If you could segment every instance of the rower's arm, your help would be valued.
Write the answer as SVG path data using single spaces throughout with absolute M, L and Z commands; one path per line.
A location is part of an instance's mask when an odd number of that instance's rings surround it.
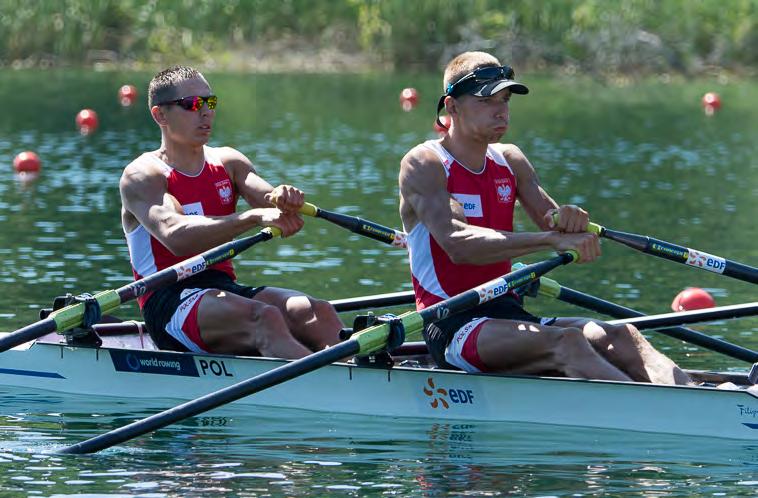
M 589 219 L 588 213 L 580 207 L 572 205 L 565 205 L 559 206 L 542 187 L 535 169 L 521 150 L 513 144 L 501 144 L 501 149 L 506 159 L 513 170 L 517 180 L 517 195 L 521 205 L 532 220 L 542 230 L 557 230 L 563 232 L 585 232 Z M 559 213 L 559 220 L 558 225 L 553 225 L 552 216 L 555 212 Z
M 240 152 L 230 147 L 222 147 L 217 150 L 227 171 L 232 179 L 239 193 L 252 208 L 270 208 L 275 205 L 279 209 L 288 214 L 295 215 L 304 204 L 304 193 L 291 185 L 281 185 L 274 187 L 257 174 L 253 165 L 249 158 Z
M 440 161 L 433 152 L 417 147 L 410 151 L 402 160 L 399 180 L 401 195 L 401 215 L 405 229 L 410 232 L 417 223 L 423 223 L 452 261 L 458 264 L 488 264 L 502 261 L 541 250 L 557 248 L 560 239 L 556 232 L 522 233 L 512 233 L 474 226 L 467 223 L 459 204 L 455 202 L 447 191 L 447 179 Z
M 138 160 L 132 163 L 124 170 L 119 185 L 123 209 L 122 218 L 125 230 L 130 232 L 140 223 L 162 244 L 177 256 L 196 254 L 226 242 L 257 225 L 266 224 L 279 215 L 277 209 L 259 210 L 250 210 L 225 216 L 211 216 L 185 215 L 180 204 L 175 197 L 168 193 L 166 177 L 152 165 L 143 163 Z

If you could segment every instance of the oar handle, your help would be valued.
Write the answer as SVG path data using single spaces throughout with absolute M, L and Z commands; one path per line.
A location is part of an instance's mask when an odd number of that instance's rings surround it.
M 299 211 L 301 214 L 313 217 L 316 217 L 318 213 L 319 209 L 317 206 L 311 203 L 305 202 Z
M 589 233 L 593 233 L 599 236 L 603 235 L 604 227 L 598 224 L 589 221 L 585 231 Z M 552 218 L 556 226 L 559 222 L 560 217 L 558 212 L 554 212 L 552 215 Z

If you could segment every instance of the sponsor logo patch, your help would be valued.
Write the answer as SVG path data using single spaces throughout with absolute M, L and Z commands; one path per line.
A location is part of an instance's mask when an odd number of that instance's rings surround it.
M 462 207 L 464 211 L 464 215 L 469 218 L 483 217 L 483 212 L 482 203 L 480 195 L 472 194 L 463 194 L 453 193 L 452 196 Z
M 134 373 L 168 375 L 198 377 L 199 373 L 195 364 L 193 356 L 184 354 L 157 352 L 151 352 L 120 350 L 114 349 L 110 351 L 110 356 L 116 371 Z
M 423 393 L 428 397 L 431 407 L 435 409 L 441 408 L 444 409 L 449 409 L 452 404 L 469 404 L 473 405 L 475 396 L 473 390 L 469 389 L 454 389 L 456 388 L 447 389 L 436 386 L 432 377 L 428 377 L 426 384 L 423 388 Z
M 688 257 L 686 263 L 688 265 L 704 269 L 713 272 L 721 274 L 724 270 L 726 265 L 726 260 L 723 258 L 699 251 L 688 249 Z
M 204 215 L 203 207 L 201 202 L 189 203 L 191 204 L 182 205 L 183 211 L 185 215 Z

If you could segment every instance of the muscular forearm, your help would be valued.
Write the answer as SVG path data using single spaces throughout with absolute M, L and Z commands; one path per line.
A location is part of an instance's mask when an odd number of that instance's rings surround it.
M 263 216 L 260 209 L 251 209 L 246 211 L 223 216 L 175 215 L 159 224 L 162 228 L 161 233 L 156 234 L 159 241 L 177 256 L 186 256 L 202 252 L 229 241 L 235 237 L 261 224 Z
M 512 233 L 477 227 L 460 223 L 459 229 L 449 236 L 441 245 L 453 262 L 457 264 L 467 264 L 482 265 L 494 263 L 540 251 L 553 249 L 556 245 L 556 238 L 561 236 L 555 232 L 530 232 Z

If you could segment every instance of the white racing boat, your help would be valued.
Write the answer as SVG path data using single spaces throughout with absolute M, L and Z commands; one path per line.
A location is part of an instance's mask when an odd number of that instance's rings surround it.
M 419 346 L 396 349 L 394 366 L 363 366 L 347 363 L 335 363 L 236 401 L 241 404 L 388 417 L 414 417 L 463 421 L 519 422 L 758 440 L 758 398 L 744 374 L 690 372 L 696 379 L 713 385 L 732 381 L 738 388 L 727 390 L 710 387 L 688 387 L 547 377 L 472 374 L 426 367 Z M 69 345 L 62 336 L 51 334 L 15 347 L 0 355 L 0 385 L 103 397 L 165 399 L 168 408 L 178 401 L 192 399 L 255 376 L 289 362 L 277 359 L 157 351 L 148 336 L 135 333 L 141 326 L 133 323 L 98 326 L 104 343 L 101 347 Z
M 127 285 L 69 301 L 45 318 L 11 333 L 0 333 L 0 385 L 92 395 L 189 401 L 126 426 L 62 449 L 60 453 L 79 454 L 96 452 L 200 413 L 231 403 L 388 417 L 414 417 L 463 421 L 517 422 L 754 440 L 758 440 L 758 388 L 752 383 L 758 376 L 758 352 L 681 327 L 685 323 L 756 315 L 758 301 L 705 311 L 640 318 L 641 313 L 548 282 L 544 274 L 579 257 L 572 251 L 523 267 L 426 308 L 371 325 L 338 344 L 293 362 L 277 359 L 157 351 L 146 336 L 134 333 L 108 336 L 102 344 L 70 343 L 53 333 L 96 322 L 96 317 L 144 294 L 192 275 L 278 234 L 268 227 L 256 235 L 232 241 Z M 690 372 L 699 386 L 677 386 L 548 377 L 476 374 L 430 368 L 416 350 L 409 352 L 404 340 L 418 340 L 425 325 L 496 298 L 503 293 L 538 284 L 546 288 L 535 291 L 612 316 L 633 317 L 627 323 L 646 319 L 645 328 L 667 327 L 666 334 L 754 364 L 755 375 Z M 758 269 L 648 237 L 613 231 L 593 224 L 598 235 L 611 238 L 643 252 L 758 284 Z M 308 204 L 301 212 L 331 221 L 355 232 L 401 247 L 404 234 L 357 218 L 331 213 Z M 398 359 L 367 366 L 338 362 L 345 357 L 377 355 L 389 348 Z M 378 301 L 371 298 L 365 307 L 378 307 Z

